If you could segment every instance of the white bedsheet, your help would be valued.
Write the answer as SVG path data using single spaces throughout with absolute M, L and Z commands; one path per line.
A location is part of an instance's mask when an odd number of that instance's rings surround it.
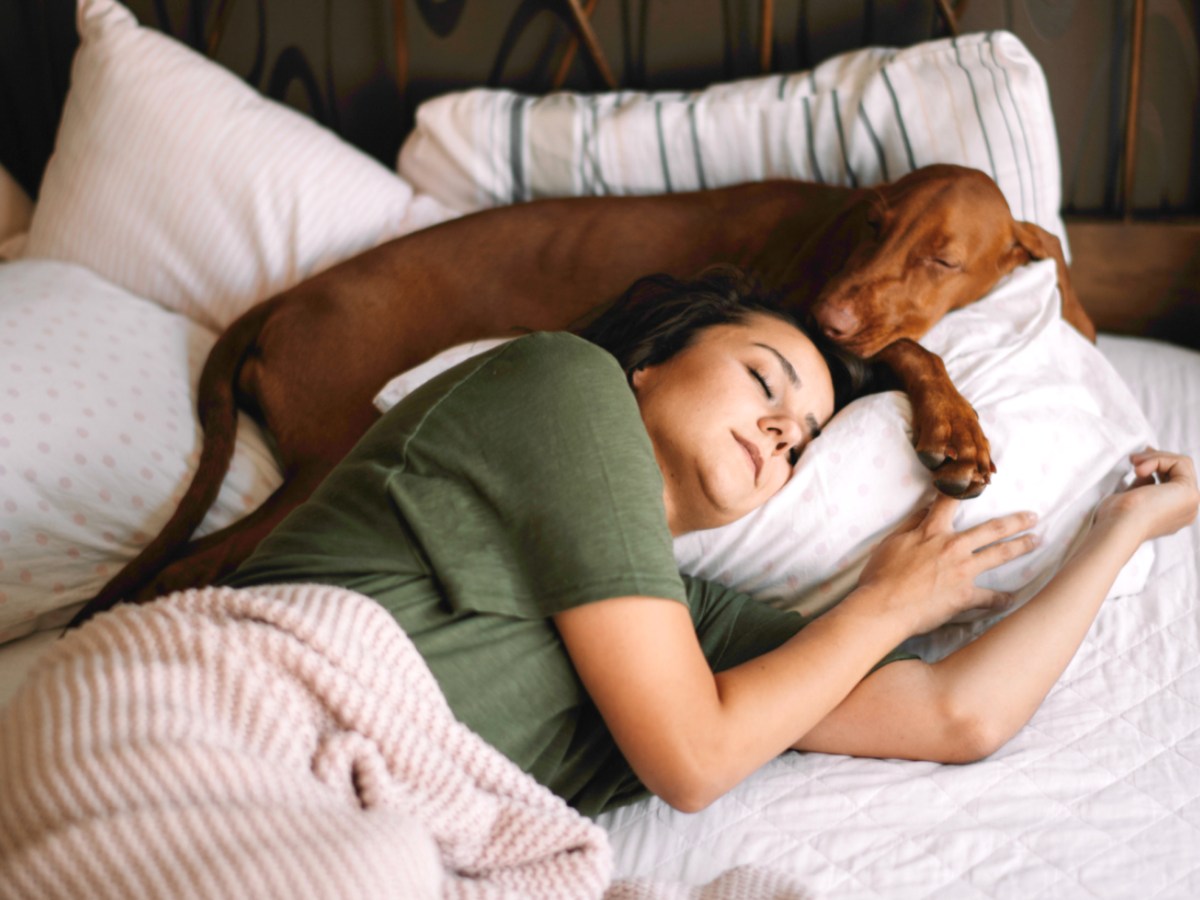
M 731 866 L 750 861 L 786 869 L 817 894 L 837 898 L 1075 898 L 1200 898 L 1200 526 L 1160 541 L 1151 580 L 1141 594 L 1110 602 L 1101 612 L 1083 647 L 1034 719 L 1011 743 L 986 761 L 960 767 L 787 753 L 701 814 L 684 816 L 654 799 L 601 817 L 612 837 L 619 876 L 639 875 L 698 883 Z M 1165 446 L 1200 456 L 1200 354 L 1138 339 L 1102 337 L 1100 346 L 1128 381 Z
M 1142 593 L 1106 605 L 1076 659 L 1027 728 L 990 760 L 963 767 L 797 754 L 782 756 L 706 811 L 689 817 L 652 800 L 603 816 L 616 853 L 616 876 L 702 883 L 737 865 L 756 863 L 788 871 L 815 894 L 839 898 L 1022 897 L 1200 898 L 1200 525 L 1160 542 L 1150 582 Z M 1100 346 L 1125 377 L 1166 447 L 1200 456 L 1200 354 L 1138 339 L 1102 337 Z M 0 648 L 0 703 L 56 633 L 44 631 Z

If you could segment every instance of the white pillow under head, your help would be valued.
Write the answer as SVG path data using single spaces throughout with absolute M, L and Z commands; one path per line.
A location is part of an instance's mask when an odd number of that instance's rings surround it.
M 59 262 L 30 260 L 0 264 L 0 642 L 63 623 L 161 529 L 189 481 L 199 453 L 200 431 L 195 414 L 194 388 L 215 334 L 188 319 L 134 296 L 81 267 Z M 252 512 L 280 482 L 277 466 L 256 424 L 243 415 L 231 470 L 199 533 L 206 533 Z
M 326 267 L 388 239 L 441 220 L 447 213 L 433 198 L 415 196 L 411 187 L 376 161 L 292 109 L 266 99 L 234 75 L 161 32 L 139 26 L 133 15 L 114 0 L 80 0 L 77 18 L 80 41 L 54 151 L 45 172 L 24 255 L 80 263 L 133 292 L 219 330 L 252 304 Z

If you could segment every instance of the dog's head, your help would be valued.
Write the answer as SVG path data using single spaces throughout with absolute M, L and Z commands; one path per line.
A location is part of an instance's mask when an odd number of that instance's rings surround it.
M 810 310 L 820 328 L 837 343 L 860 356 L 869 357 L 899 338 L 919 339 L 946 313 L 982 298 L 1005 274 L 1033 259 L 1054 258 L 1058 261 L 1060 290 L 1071 290 L 1059 239 L 1033 223 L 1014 221 L 1004 196 L 990 177 L 977 170 L 951 165 L 935 165 L 914 171 L 894 183 L 855 193 L 823 240 L 822 257 L 845 261 L 818 290 Z

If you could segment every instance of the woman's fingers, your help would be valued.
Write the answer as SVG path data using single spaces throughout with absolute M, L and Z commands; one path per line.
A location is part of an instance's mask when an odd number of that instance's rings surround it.
M 962 501 L 939 492 L 930 506 L 925 521 L 927 529 L 936 530 L 948 530 L 952 528 L 953 519 Z
M 911 531 L 917 527 L 927 518 L 931 507 L 928 505 L 921 505 L 916 508 L 894 528 L 892 533 L 898 534 Z
M 1134 468 L 1135 480 L 1128 488 L 1105 499 L 1097 509 L 1093 522 L 1100 524 L 1120 521 L 1138 529 L 1142 541 L 1171 534 L 1195 521 L 1200 503 L 1195 464 L 1188 456 L 1150 448 L 1129 456 Z
M 977 550 L 995 542 L 1000 541 L 1027 530 L 1037 523 L 1037 514 L 1031 511 L 1022 511 L 990 519 L 961 532 L 963 539 L 968 542 L 973 550 Z
M 920 505 L 914 509 L 892 530 L 891 534 L 900 534 L 912 531 L 922 525 L 937 527 L 937 524 L 945 514 L 942 510 L 947 504 L 951 505 L 951 510 L 956 509 L 959 501 L 939 493 L 931 503 Z M 949 517 L 953 518 L 953 510 Z
M 1026 533 L 1009 539 L 995 542 L 976 550 L 973 556 L 980 572 L 990 570 L 1029 553 L 1036 549 L 1040 544 L 1040 537 L 1032 533 Z
M 1160 479 L 1186 483 L 1194 487 L 1197 481 L 1194 463 L 1189 457 L 1152 448 L 1130 456 L 1135 472 L 1139 479 L 1147 479 L 1157 475 Z

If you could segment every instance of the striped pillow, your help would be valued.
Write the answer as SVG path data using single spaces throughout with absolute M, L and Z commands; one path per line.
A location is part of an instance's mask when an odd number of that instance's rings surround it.
M 869 48 L 832 58 L 811 71 L 742 80 L 691 93 L 553 94 L 538 98 L 500 90 L 469 90 L 428 101 L 418 111 L 416 129 L 401 149 L 398 172 L 416 187 L 461 212 L 547 196 L 648 194 L 696 189 L 780 177 L 857 186 L 889 181 L 927 163 L 948 162 L 977 167 L 996 179 L 1017 217 L 1040 224 L 1063 238 L 1059 153 L 1047 85 L 1039 64 L 1016 36 L 1004 31 L 918 44 L 906 49 Z
M 112 0 L 81 0 L 78 10 L 79 45 L 54 153 L 45 173 L 23 256 L 52 258 L 84 265 L 141 297 L 153 299 L 212 328 L 222 328 L 247 307 L 321 269 L 391 237 L 442 219 L 446 212 L 430 198 L 414 198 L 412 188 L 379 163 L 296 112 L 263 98 L 237 77 L 161 33 L 139 26 L 131 12 Z

